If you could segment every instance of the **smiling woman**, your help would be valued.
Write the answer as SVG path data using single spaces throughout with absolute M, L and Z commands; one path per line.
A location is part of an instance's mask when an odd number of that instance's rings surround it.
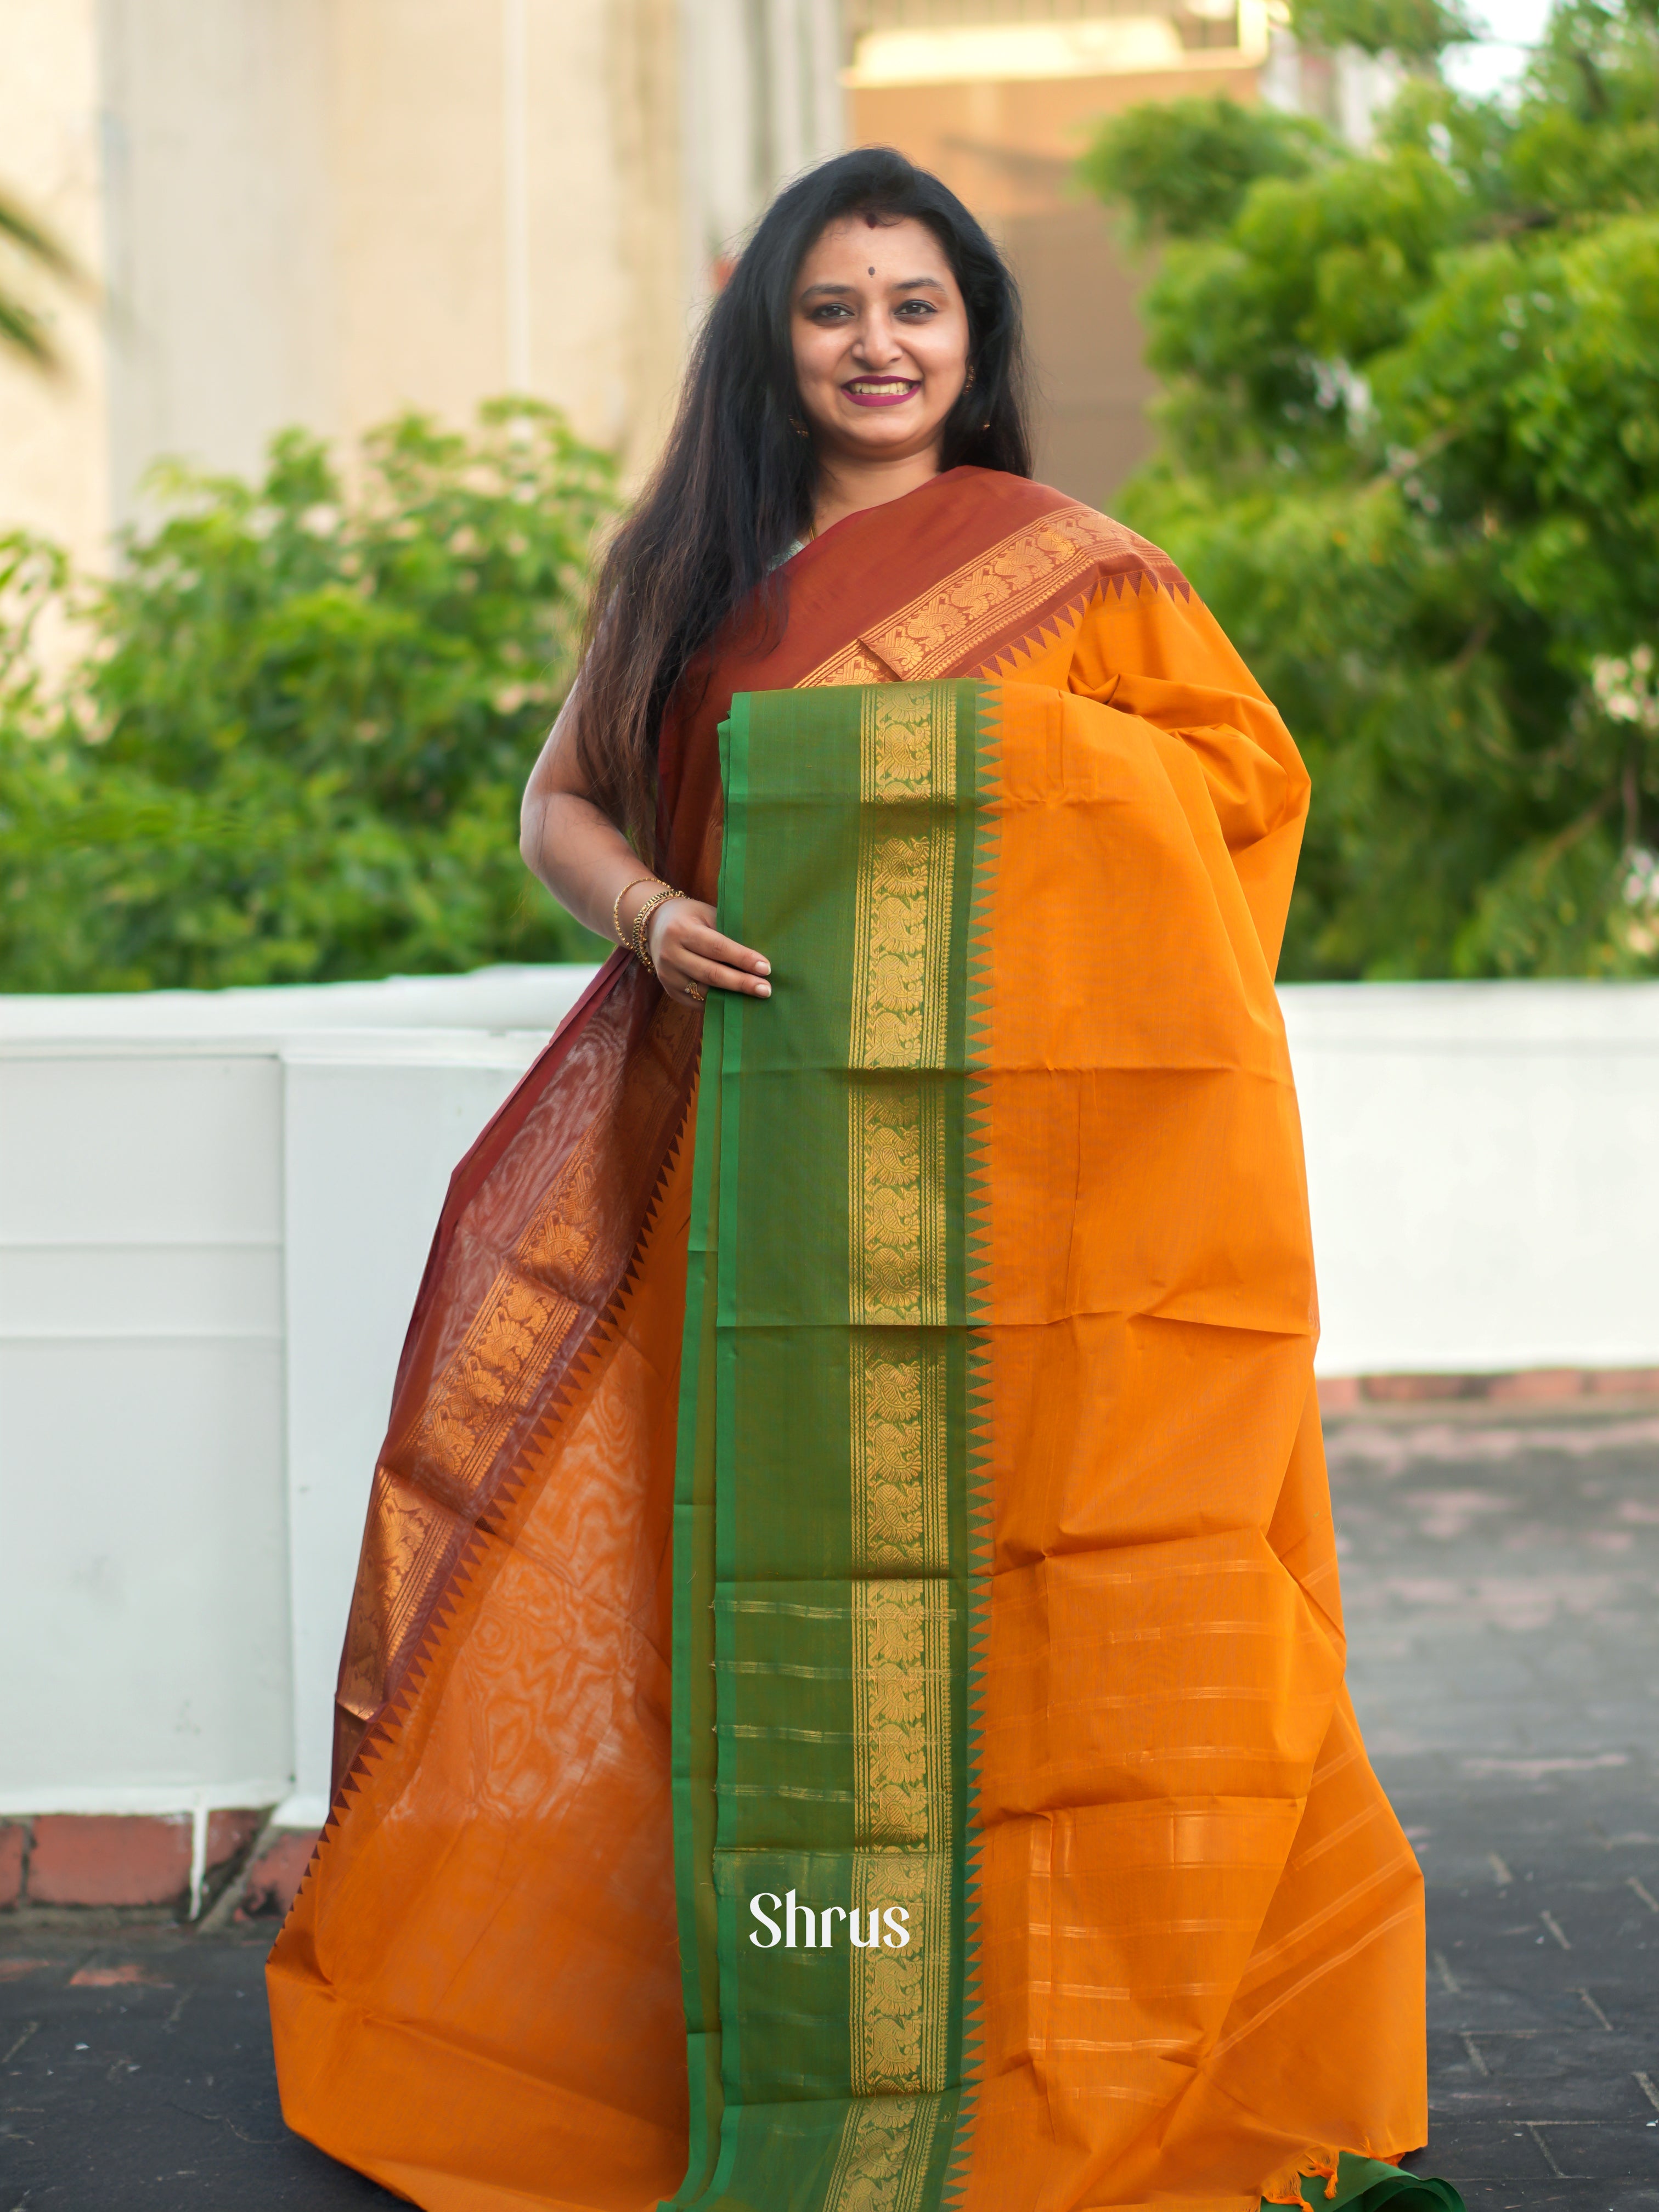
M 943 247 L 925 224 L 913 218 L 886 222 L 873 214 L 845 218 L 827 227 L 807 253 L 799 275 L 792 320 L 793 356 L 804 428 L 813 441 L 818 463 L 813 521 L 814 535 L 849 514 L 915 489 L 938 472 L 946 419 L 973 380 L 970 333 L 965 304 Z
M 532 779 L 525 805 L 525 859 L 567 905 L 617 936 L 637 926 L 643 896 L 652 895 L 616 824 L 648 851 L 660 835 L 659 768 L 663 731 L 702 695 L 717 645 L 782 631 L 794 577 L 783 564 L 839 520 L 895 501 L 963 465 L 1022 479 L 1031 473 L 1018 293 L 990 240 L 951 192 L 897 155 L 878 148 L 822 166 L 779 197 L 717 301 L 695 351 L 679 411 L 657 476 L 613 545 L 595 583 L 581 674 Z M 696 919 L 666 902 L 648 926 L 668 946 L 665 986 L 678 994 L 729 978 L 684 968 L 679 941 Z
M 712 312 L 660 472 L 610 550 L 579 680 L 526 793 L 526 858 L 619 952 L 455 1175 L 410 1329 L 374 1489 L 337 1692 L 339 1787 L 328 1832 L 270 1966 L 284 2112 L 301 2132 L 434 2212 L 940 2212 L 1328 2204 L 1449 2209 L 1455 2193 L 1398 2169 L 1425 2133 L 1421 1877 L 1366 1762 L 1346 1693 L 1336 1559 L 1311 1370 L 1316 1304 L 1295 1095 L 1273 981 L 1309 787 L 1285 726 L 1181 574 L 1144 539 L 1029 479 L 1015 291 L 989 240 L 940 184 L 880 149 L 832 161 L 781 196 Z

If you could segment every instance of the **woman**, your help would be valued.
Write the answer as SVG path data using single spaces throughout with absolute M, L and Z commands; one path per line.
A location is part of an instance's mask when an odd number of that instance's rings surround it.
M 1316 1307 L 1294 1094 L 1272 981 L 1308 793 L 1285 728 L 1179 573 L 1154 547 L 1029 478 L 1016 295 L 991 243 L 948 191 L 890 151 L 832 161 L 781 194 L 712 312 L 662 468 L 603 567 L 582 672 L 526 793 L 525 855 L 559 899 L 622 948 L 455 1176 L 404 1355 L 340 1674 L 340 1789 L 328 1832 L 270 1969 L 285 2112 L 313 2141 L 428 2208 L 746 2206 L 757 2212 L 1067 2212 L 1073 2206 L 1457 2201 L 1394 2168 L 1425 2136 L 1422 1895 L 1417 1867 L 1365 1762 L 1345 1691 L 1335 1559 L 1311 1372 Z

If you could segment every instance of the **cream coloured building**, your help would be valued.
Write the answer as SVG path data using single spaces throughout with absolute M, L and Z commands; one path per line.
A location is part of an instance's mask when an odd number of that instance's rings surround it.
M 296 422 L 344 440 L 409 404 L 464 421 L 481 398 L 512 390 L 556 400 L 586 436 L 621 450 L 635 471 L 656 448 L 692 325 L 720 250 L 744 229 L 777 180 L 844 143 L 836 0 L 7 0 L 0 13 L 0 181 L 48 221 L 102 287 L 101 308 L 55 295 L 52 312 L 68 373 L 53 383 L 0 356 L 0 527 L 29 526 L 96 563 L 156 458 L 174 453 L 216 469 L 251 472 L 273 429 Z

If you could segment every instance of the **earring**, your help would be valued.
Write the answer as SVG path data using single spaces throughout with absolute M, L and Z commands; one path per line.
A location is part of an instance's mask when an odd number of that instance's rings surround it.
M 790 428 L 794 434 L 802 438 L 809 438 L 811 434 L 809 428 L 796 417 L 793 413 L 788 419 Z
M 970 363 L 968 367 L 964 380 L 964 389 L 972 389 L 975 381 L 975 372 L 974 365 Z

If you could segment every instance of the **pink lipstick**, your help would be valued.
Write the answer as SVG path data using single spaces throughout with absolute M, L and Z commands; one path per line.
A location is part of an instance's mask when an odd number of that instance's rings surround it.
M 843 393 L 856 404 L 866 407 L 885 407 L 902 404 L 920 390 L 920 380 L 893 378 L 860 378 L 841 387 Z

